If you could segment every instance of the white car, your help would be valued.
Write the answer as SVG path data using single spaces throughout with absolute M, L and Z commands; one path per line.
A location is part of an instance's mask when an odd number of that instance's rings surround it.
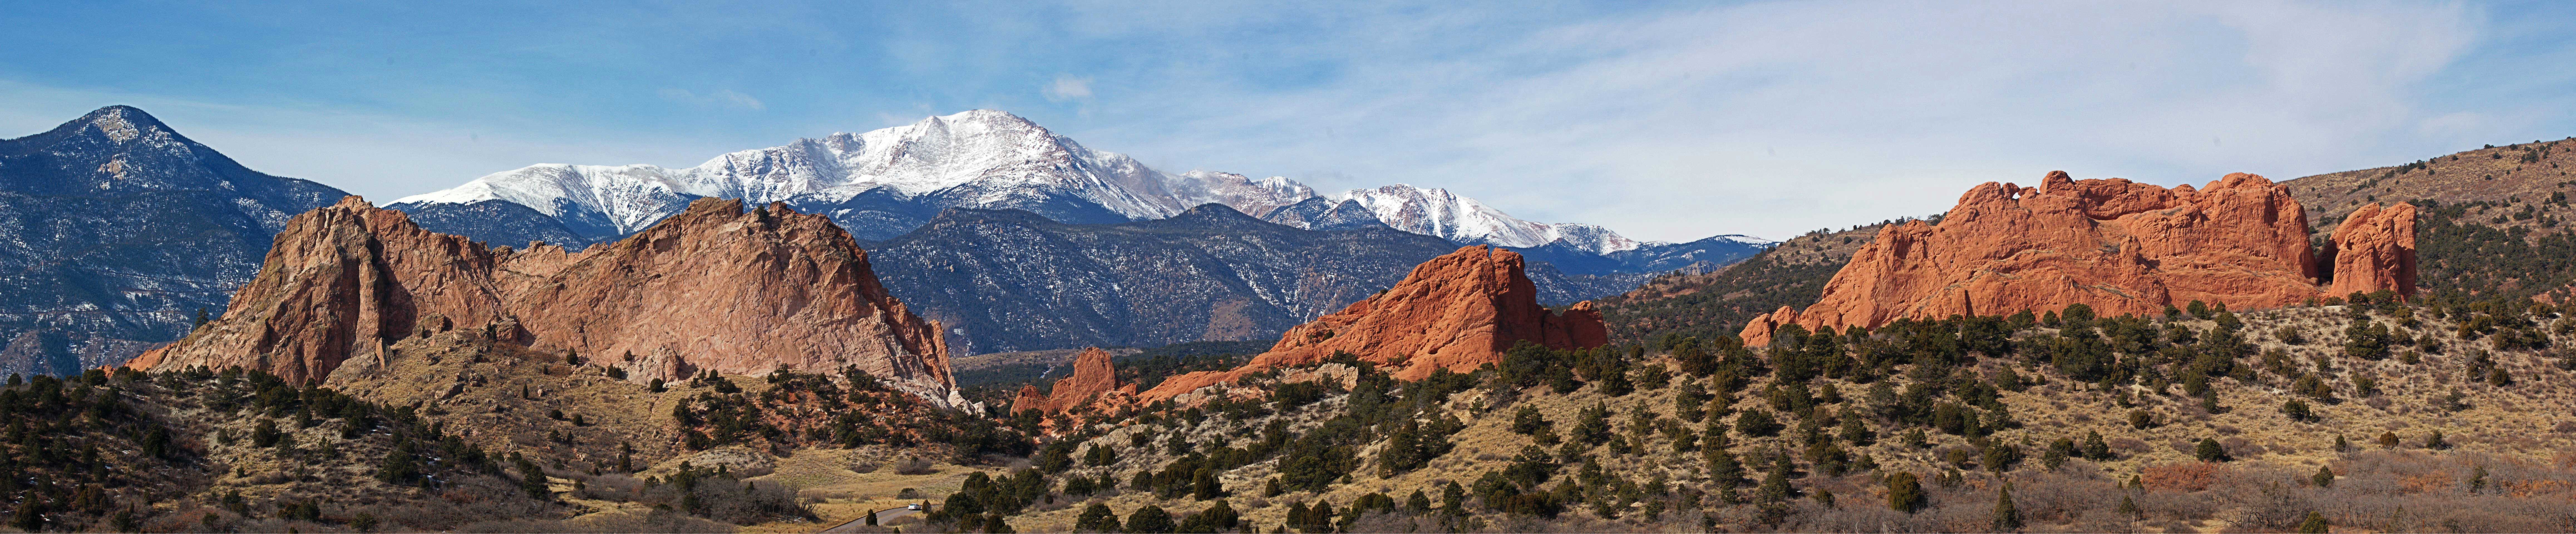
M 913 504 L 908 504 L 906 507 L 907 510 L 912 510 L 917 511 L 923 509 L 923 505 L 917 503 Z

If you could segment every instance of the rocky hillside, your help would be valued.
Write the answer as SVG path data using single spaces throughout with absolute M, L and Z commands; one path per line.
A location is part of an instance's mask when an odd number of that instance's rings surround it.
M 2576 155 L 2569 155 L 2576 139 L 2485 147 L 2396 166 L 2317 175 L 2284 182 L 2323 229 L 2337 224 L 2366 203 L 2409 202 L 2419 209 L 2420 286 L 2425 293 L 2447 299 L 2538 298 L 2562 303 L 2576 297 L 2576 238 L 2564 225 L 2576 212 L 2565 197 L 2576 187 Z
M 1615 343 L 1642 344 L 1671 334 L 1707 338 L 1738 333 L 1745 321 L 1783 306 L 1814 303 L 1833 274 L 1847 263 L 1852 254 L 1873 240 L 1888 223 L 1878 223 L 1832 232 L 1821 231 L 1792 238 L 1736 264 L 1701 272 L 1675 272 L 1659 275 L 1632 291 L 1597 300 Z
M 2401 202 L 2429 199 L 2441 204 L 2489 203 L 2508 208 L 2502 221 L 2483 220 L 2489 224 L 2548 233 L 2564 232 L 2559 225 L 2568 218 L 2563 202 L 2551 202 L 2576 185 L 2576 137 L 2563 140 L 2494 146 L 2445 155 L 2399 165 L 2315 175 L 2283 182 L 2319 226 L 2333 226 L 2345 215 L 2367 204 Z M 2527 205 L 2531 215 L 2521 215 Z
M 1261 221 L 1212 203 L 1166 219 L 1107 225 L 1069 225 L 1020 211 L 951 210 L 910 234 L 867 246 L 890 291 L 948 328 L 952 345 L 962 354 L 1100 346 L 1157 346 L 1191 341 L 1264 339 L 1394 285 L 1413 266 L 1458 248 L 1441 239 L 1374 226 L 1334 231 L 1304 230 Z M 1560 305 L 1626 290 L 1646 275 L 1567 275 L 1540 264 L 1529 269 L 1541 302 Z
M 1967 192 L 1937 225 L 1916 221 L 1890 228 L 1853 255 L 1812 306 L 1790 306 L 1750 320 L 1742 334 L 1745 344 L 1766 345 L 1776 327 L 1795 323 L 1811 331 L 1838 331 L 1848 326 L 1876 327 L 1900 318 L 1931 319 L 2059 308 L 2079 302 L 2105 314 L 2141 315 L 2166 314 L 2188 303 L 2213 303 L 2241 309 L 2274 308 L 2327 296 L 2384 291 L 2411 296 L 2415 274 L 2414 208 L 2365 206 L 2346 225 L 2360 228 L 2335 240 L 2335 249 L 2352 252 L 2320 264 L 2311 248 L 2305 212 L 2284 187 L 2252 174 L 2233 174 L 2197 189 L 2184 185 L 2172 189 L 2120 179 L 2075 181 L 2063 172 L 2050 172 L 2035 189 L 1991 181 Z
M 274 374 L 296 384 L 343 383 L 378 372 L 387 365 L 387 344 L 455 330 L 475 330 L 542 350 L 586 356 L 587 366 L 615 368 L 631 381 L 684 379 L 704 371 L 756 375 L 780 369 L 831 371 L 854 366 L 935 403 L 960 404 L 937 324 L 915 316 L 877 284 L 865 253 L 830 220 L 773 206 L 744 211 L 740 201 L 705 199 L 624 241 L 575 254 L 550 245 L 528 250 L 491 249 L 464 237 L 424 231 L 404 215 L 349 196 L 336 205 L 299 215 L 287 224 L 259 275 L 236 296 L 226 315 L 171 345 L 148 352 L 127 365 L 140 369 L 245 368 Z
M 1208 371 L 1177 375 L 1137 395 L 1135 402 L 1149 404 L 1188 395 L 1195 399 L 1222 398 L 1238 394 L 1224 385 L 1273 369 L 1308 366 L 1328 361 L 1363 362 L 1388 369 L 1398 380 L 1422 380 L 1442 373 L 1465 373 L 1503 362 L 1505 352 L 1522 345 L 1571 350 L 1599 347 L 1608 341 L 1598 312 L 1587 300 L 1558 313 L 1540 306 L 1517 253 L 1475 245 L 1422 263 L 1390 289 L 1287 331 L 1276 344 L 1240 367 L 1226 371 Z M 1201 391 L 1215 385 L 1219 390 Z
M 182 336 L 201 314 L 221 313 L 232 291 L 252 278 L 273 238 L 291 216 L 334 202 L 346 193 L 309 181 L 262 174 L 180 134 L 140 109 L 111 105 L 43 133 L 0 141 L 0 273 L 0 351 L 0 372 L 67 375 L 124 361 L 152 345 Z
M 2576 496 L 2576 469 L 2561 452 L 2576 445 L 2576 421 L 2561 411 L 2530 408 L 2571 403 L 2571 360 L 2534 348 L 2560 338 L 2545 326 L 2568 321 L 2552 308 L 2416 307 L 2376 302 L 2152 319 L 2072 315 L 2045 322 L 2025 317 L 1903 323 L 1860 336 L 1806 339 L 1759 356 L 1740 347 L 1686 340 L 1668 350 L 1514 351 L 1499 369 L 1453 379 L 1405 382 L 1367 364 L 1287 368 L 1245 382 L 1264 394 L 1092 424 L 1041 447 L 1027 476 L 1047 491 L 1022 500 L 1049 504 L 932 517 L 933 525 L 1005 525 L 1017 531 L 1229 530 L 1670 532 L 2010 531 L 2179 532 L 2296 530 L 2312 520 L 2335 530 L 2550 531 L 2573 524 L 2562 503 Z M 948 499 L 985 495 L 969 487 Z

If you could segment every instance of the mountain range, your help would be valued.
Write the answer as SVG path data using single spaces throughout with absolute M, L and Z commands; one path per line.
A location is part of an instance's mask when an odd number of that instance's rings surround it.
M 1399 231 L 1380 225 L 1329 231 L 1306 230 L 1265 222 L 1219 204 L 1205 204 L 1168 218 L 1115 224 L 1067 224 L 1018 210 L 950 209 L 916 230 L 887 241 L 862 243 L 888 290 L 946 327 L 954 351 L 967 354 L 1089 346 L 1158 346 L 1191 341 L 1265 339 L 1394 285 L 1414 266 L 1458 247 L 1437 237 Z M 1567 274 L 1543 263 L 1529 267 L 1541 303 L 1560 306 L 1629 290 L 1651 274 Z
M 1660 271 L 1658 259 L 1685 256 L 1720 264 L 1758 252 L 1771 242 L 1739 235 L 1684 244 L 1639 242 L 1597 225 L 1529 222 L 1443 189 L 1397 185 L 1351 190 L 1331 198 L 1286 177 L 1259 178 L 1216 171 L 1161 173 L 1123 154 L 1094 150 L 1021 117 L 994 110 L 973 110 L 892 128 L 796 140 L 784 146 L 727 153 L 691 168 L 541 164 L 484 176 L 450 189 L 398 199 L 388 207 L 411 213 L 428 228 L 512 246 L 538 240 L 577 248 L 627 235 L 701 197 L 737 198 L 756 203 L 782 202 L 801 211 L 828 215 L 861 239 L 887 240 L 921 226 L 945 209 L 1021 209 L 1064 224 L 1103 224 L 1167 218 L 1204 203 L 1223 204 L 1250 216 L 1298 228 L 1328 230 L 1375 224 L 1458 243 L 1546 249 L 1588 265 L 1594 274 Z
M 289 217 L 334 202 L 346 193 L 311 181 L 262 174 L 176 132 L 141 109 L 111 105 L 46 132 L 0 142 L 0 342 L 0 372 L 68 374 L 126 360 L 150 346 L 185 334 L 201 314 L 221 313 L 234 290 L 250 280 Z
M 882 268 L 895 296 L 919 302 L 922 314 L 953 323 L 948 332 L 962 353 L 1260 338 L 1335 309 L 1396 281 L 1409 266 L 1466 243 L 1511 246 L 1528 256 L 1544 302 L 1560 305 L 1628 290 L 1660 270 L 1703 270 L 1749 257 L 1772 243 L 1736 235 L 1683 243 L 1637 242 L 1595 225 L 1530 223 L 1446 190 L 1397 185 L 1325 196 L 1291 179 L 1205 171 L 1164 174 L 1121 154 L 1096 151 L 1007 112 L 980 110 L 926 119 L 917 124 L 726 154 L 697 167 L 538 165 L 486 176 L 445 191 L 408 197 L 390 204 L 426 229 L 499 245 L 558 244 L 576 251 L 631 235 L 703 198 L 731 198 L 822 214 L 886 257 Z M 347 193 L 324 184 L 256 172 L 133 107 L 112 105 L 39 134 L 0 143 L 0 347 L 0 372 L 64 374 L 121 362 L 222 314 L 231 295 L 250 280 L 288 217 L 336 202 Z M 1210 268 L 1183 275 L 1117 267 L 1116 261 L 1149 256 Z M 1113 289 L 1031 278 L 1030 265 L 1046 265 Z M 1231 208 L 1224 218 L 1192 210 L 1209 204 Z M 953 208 L 959 225 L 930 226 Z M 960 277 L 994 277 L 977 285 L 950 284 Z M 1050 236 L 1043 241 L 1013 241 L 1012 236 Z

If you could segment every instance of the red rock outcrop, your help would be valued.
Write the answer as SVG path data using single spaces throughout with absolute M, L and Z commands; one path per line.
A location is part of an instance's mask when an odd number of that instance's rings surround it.
M 1047 397 L 1033 385 L 1025 385 L 1014 395 L 1011 405 L 1011 410 L 1014 414 L 1026 411 L 1045 411 L 1047 407 Z
M 1442 369 L 1465 373 L 1502 360 L 1504 352 L 1520 340 L 1560 349 L 1587 348 L 1608 344 L 1608 335 L 1599 313 L 1589 301 L 1576 304 L 1560 315 L 1540 305 L 1519 253 L 1482 246 L 1469 246 L 1419 265 L 1391 289 L 1289 330 L 1272 348 L 1233 371 L 1191 373 L 1172 377 L 1138 396 L 1141 402 L 1154 402 L 1272 368 L 1312 365 L 1343 351 L 1380 366 L 1399 379 L 1417 380 Z
M 255 279 L 236 295 L 223 318 L 127 364 L 132 367 L 240 366 L 265 370 L 297 383 L 321 383 L 343 373 L 364 373 L 396 340 L 459 328 L 484 328 L 503 340 L 587 356 L 590 364 L 630 366 L 630 380 L 677 379 L 701 370 L 758 375 L 782 368 L 830 373 L 850 364 L 940 404 L 959 404 L 939 324 L 917 317 L 884 291 L 852 237 L 824 216 L 798 214 L 778 204 L 747 212 L 738 200 L 705 199 L 633 236 L 577 254 L 542 243 L 527 250 L 491 249 L 465 238 L 423 231 L 400 212 L 379 209 L 354 196 L 290 220 Z
M 2351 212 L 2331 237 L 2336 250 L 2333 281 L 2324 294 L 2334 296 L 2390 290 L 2411 295 L 2417 281 L 2415 225 L 2416 208 L 2410 204 L 2399 203 L 2385 207 L 2374 203 Z
M 2103 315 L 2157 315 L 2169 306 L 2199 300 L 2245 309 L 2285 306 L 2320 295 L 2305 213 L 2286 188 L 2254 174 L 2231 174 L 2198 190 L 2187 185 L 2169 188 L 2117 179 L 2075 181 L 2062 172 L 2050 172 L 2037 189 L 1990 182 L 1972 189 L 1936 224 L 1918 221 L 1887 227 L 1828 283 L 1819 302 L 1802 310 L 1784 309 L 1752 319 L 1741 334 L 1748 345 L 1766 345 L 1777 327 L 1798 323 L 1810 330 L 1856 325 L 1874 328 L 1901 317 L 1938 318 L 1954 315 L 2003 315 L 2025 310 L 2051 311 L 2082 302 Z M 2357 261 L 2355 278 L 2411 294 L 2412 207 L 2384 210 L 2355 235 L 2356 245 L 2373 249 Z M 2385 266 L 2408 265 L 2402 277 Z
M 1055 382 L 1050 393 L 1039 397 L 1034 386 L 1025 387 L 1013 401 L 1012 411 L 1037 410 L 1050 414 L 1064 413 L 1089 404 L 1105 395 L 1120 393 L 1123 385 L 1116 376 L 1111 354 L 1097 347 L 1089 347 L 1079 353 L 1068 376 Z M 1124 393 L 1133 394 L 1132 388 L 1127 388 Z

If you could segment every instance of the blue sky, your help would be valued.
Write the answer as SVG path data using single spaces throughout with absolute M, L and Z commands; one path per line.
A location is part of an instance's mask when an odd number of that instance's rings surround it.
M 2033 182 L 2049 170 L 2167 184 L 2202 183 L 2241 170 L 2279 179 L 2410 161 L 2472 147 L 2576 136 L 2576 9 L 2564 3 L 1915 3 L 1895 2 L 1673 3 L 1420 3 L 1182 2 L 776 3 L 416 3 L 336 4 L 33 2 L 0 12 L 0 137 L 34 133 L 105 104 L 134 104 L 258 170 L 318 180 L 383 201 L 534 163 L 693 165 L 721 153 L 985 107 L 1021 114 L 1096 149 L 1127 153 L 1169 173 L 1199 169 L 1294 177 L 1326 191 L 1399 182 L 1453 189 L 1533 221 L 1601 223 L 1640 239 L 1683 240 L 1729 232 L 1771 237 L 1940 211 L 1980 181 Z

